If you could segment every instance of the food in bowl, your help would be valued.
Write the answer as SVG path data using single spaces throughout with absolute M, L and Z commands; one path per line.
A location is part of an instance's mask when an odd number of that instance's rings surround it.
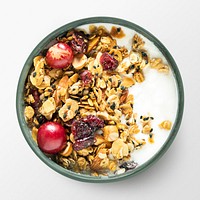
M 66 30 L 66 34 L 57 38 L 52 44 L 33 59 L 33 65 L 27 78 L 24 95 L 25 105 L 24 113 L 28 125 L 31 129 L 33 139 L 44 154 L 62 167 L 75 172 L 97 176 L 108 176 L 112 174 L 121 174 L 134 169 L 146 162 L 160 149 L 168 137 L 176 117 L 177 103 L 176 85 L 170 67 L 161 52 L 147 39 L 138 33 L 121 26 L 110 26 L 106 24 L 83 25 L 71 30 Z

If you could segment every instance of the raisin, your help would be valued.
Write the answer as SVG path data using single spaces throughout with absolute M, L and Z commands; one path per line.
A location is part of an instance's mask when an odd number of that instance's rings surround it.
M 116 69 L 118 65 L 118 61 L 111 55 L 108 53 L 106 52 L 102 54 L 100 58 L 100 62 L 103 67 L 104 70 L 111 70 L 111 71 Z
M 135 168 L 137 167 L 135 166 L 139 165 L 133 161 L 129 161 L 125 162 L 118 167 L 123 168 L 127 171 Z

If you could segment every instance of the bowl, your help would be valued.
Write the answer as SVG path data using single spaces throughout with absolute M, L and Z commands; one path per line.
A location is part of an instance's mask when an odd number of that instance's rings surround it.
M 48 166 L 57 172 L 67 177 L 77 180 L 87 182 L 111 182 L 125 179 L 133 176 L 146 169 L 156 162 L 167 150 L 170 146 L 176 136 L 180 126 L 182 118 L 184 105 L 184 94 L 183 85 L 180 73 L 178 68 L 173 58 L 169 52 L 161 42 L 153 35 L 143 28 L 131 22 L 116 18 L 106 17 L 93 17 L 75 21 L 67 24 L 57 29 L 44 38 L 33 50 L 30 54 L 25 63 L 21 72 L 19 80 L 17 89 L 16 102 L 16 106 L 18 121 L 22 132 L 27 142 L 36 155 Z M 34 141 L 33 141 L 29 127 L 27 125 L 24 114 L 24 110 L 25 106 L 24 101 L 24 86 L 30 69 L 32 65 L 33 59 L 36 56 L 43 50 L 49 46 L 58 36 L 62 36 L 66 31 L 78 27 L 82 27 L 86 26 L 90 24 L 105 24 L 117 26 L 121 26 L 134 31 L 140 34 L 146 38 L 154 44 L 162 54 L 168 63 L 171 69 L 174 79 L 176 87 L 177 103 L 176 112 L 173 125 L 171 130 L 168 136 L 165 140 L 162 145 L 150 158 L 140 165 L 134 169 L 121 174 L 117 174 L 106 176 L 96 176 L 98 177 L 78 173 L 68 170 L 62 167 L 50 159 L 42 152 Z

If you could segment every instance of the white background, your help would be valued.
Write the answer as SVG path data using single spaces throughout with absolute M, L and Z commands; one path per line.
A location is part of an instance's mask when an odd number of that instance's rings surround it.
M 193 200 L 199 199 L 200 193 L 199 183 L 200 175 L 200 126 L 199 122 L 200 102 L 200 63 L 199 58 L 200 52 L 199 48 L 200 40 L 200 0 L 141 0 L 134 1 L 132 0 L 114 1 L 102 0 L 96 1 L 92 0 L 74 1 L 61 0 L 51 1 L 33 0 L 35 1 L 12 1 L 8 0 L 0 3 L 0 105 L 0 199 L 12 200 L 21 200 L 46 199 L 50 200 L 69 199 L 97 199 L 95 200 L 109 199 L 122 200 L 120 199 L 160 200 L 179 199 L 184 200 L 188 199 Z M 65 24 L 78 19 L 92 16 L 106 16 L 117 17 L 131 21 L 145 28 L 155 35 L 166 46 L 173 56 L 178 65 L 183 79 L 185 91 L 185 106 L 184 115 L 181 127 L 175 140 L 165 155 L 154 165 L 149 169 L 134 177 L 124 181 L 106 184 L 95 184 L 78 182 L 65 177 L 53 171 L 42 162 L 38 158 L 32 151 L 23 137 L 17 121 L 15 105 L 17 83 L 22 68 L 25 61 L 32 50 L 44 37 L 55 29 Z

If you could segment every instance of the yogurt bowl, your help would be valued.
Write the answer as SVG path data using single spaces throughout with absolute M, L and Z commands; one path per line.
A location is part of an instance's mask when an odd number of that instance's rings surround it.
M 30 147 L 41 160 L 55 171 L 67 177 L 86 182 L 108 182 L 121 180 L 134 175 L 149 167 L 163 155 L 169 147 L 177 134 L 182 119 L 184 103 L 184 94 L 182 80 L 177 66 L 173 58 L 163 44 L 150 33 L 137 25 L 121 19 L 106 17 L 95 17 L 80 20 L 64 25 L 51 33 L 40 42 L 31 53 L 23 67 L 18 84 L 16 103 L 18 120 L 23 134 Z M 64 56 L 57 59 L 61 52 Z

